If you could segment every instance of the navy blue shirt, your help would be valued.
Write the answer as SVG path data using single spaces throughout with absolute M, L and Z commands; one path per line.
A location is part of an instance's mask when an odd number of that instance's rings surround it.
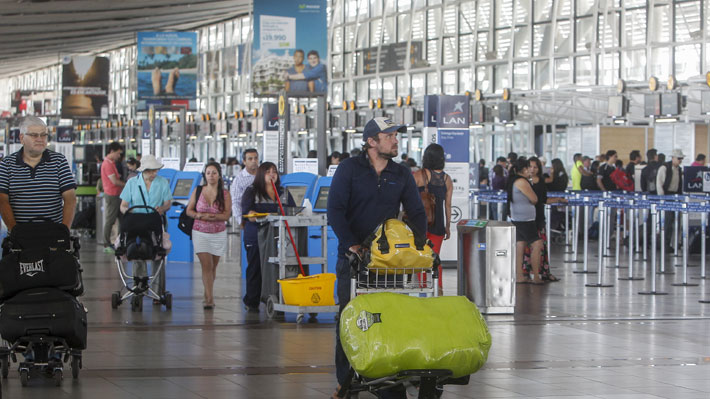
M 280 214 L 280 210 L 277 202 L 268 198 L 263 198 L 257 195 L 253 185 L 247 187 L 243 195 L 241 207 L 243 214 L 248 214 L 251 210 L 260 213 L 269 213 Z M 246 218 L 243 219 L 246 221 L 244 229 L 243 238 L 246 245 L 258 245 L 258 228 L 260 223 L 250 221 Z M 284 197 L 284 188 L 279 186 L 279 195 L 284 206 L 295 206 L 295 202 L 289 193 L 288 198 Z
M 426 231 L 426 215 L 411 169 L 389 160 L 379 177 L 369 161 L 366 150 L 360 156 L 349 158 L 340 163 L 333 177 L 328 197 L 327 208 L 328 221 L 339 241 L 338 253 L 342 257 L 352 245 L 361 244 L 374 229 L 386 219 L 397 217 L 401 203 L 410 220 L 422 233 Z

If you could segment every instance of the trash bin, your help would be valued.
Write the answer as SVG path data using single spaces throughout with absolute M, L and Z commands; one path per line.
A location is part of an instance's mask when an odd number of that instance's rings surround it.
M 462 220 L 457 223 L 458 241 L 458 295 L 466 296 L 477 305 L 481 312 L 485 314 L 514 314 L 515 300 L 515 265 L 516 251 L 515 228 L 512 223 L 506 222 L 483 220 Z

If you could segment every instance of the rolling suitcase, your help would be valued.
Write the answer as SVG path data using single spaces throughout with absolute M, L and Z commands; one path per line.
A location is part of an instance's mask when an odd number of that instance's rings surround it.
M 362 376 L 375 379 L 394 375 L 406 370 L 451 370 L 454 378 L 470 375 L 480 369 L 486 361 L 491 344 L 491 337 L 484 320 L 476 306 L 464 297 L 441 297 L 421 298 L 392 293 L 374 293 L 357 296 L 344 309 L 340 318 L 340 339 L 346 355 L 353 369 Z
M 45 335 L 63 338 L 72 349 L 85 349 L 87 342 L 87 313 L 83 305 L 72 295 L 55 288 L 40 288 L 23 291 L 4 302 L 0 308 L 0 336 L 11 343 L 22 337 L 33 335 Z
M 13 252 L 6 255 L 0 260 L 0 299 L 7 299 L 24 290 L 45 287 L 53 287 L 67 292 L 75 296 L 83 294 L 83 285 L 81 275 L 81 268 L 78 261 L 73 255 L 62 249 L 45 249 L 23 250 L 19 252 Z

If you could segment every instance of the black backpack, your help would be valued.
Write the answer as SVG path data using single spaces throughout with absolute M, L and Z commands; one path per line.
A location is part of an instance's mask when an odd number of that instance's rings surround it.
M 653 192 L 657 191 L 656 182 L 657 173 L 661 163 L 655 162 L 647 164 L 642 170 L 641 181 L 641 187 L 642 191 L 646 192 L 653 191 Z
M 191 235 L 194 223 L 194 218 L 187 215 L 187 205 L 183 209 L 183 210 L 179 216 L 178 223 L 178 228 L 192 239 Z M 202 186 L 198 186 L 196 189 L 196 199 L 195 204 L 199 200 L 202 190 Z

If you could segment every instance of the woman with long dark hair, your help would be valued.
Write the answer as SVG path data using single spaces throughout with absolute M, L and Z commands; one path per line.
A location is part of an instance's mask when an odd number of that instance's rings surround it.
M 550 272 L 549 255 L 547 252 L 547 239 L 545 225 L 546 220 L 544 210 L 544 205 L 564 201 L 562 198 L 547 198 L 547 192 L 548 190 L 543 180 L 542 167 L 540 160 L 536 157 L 529 158 L 529 169 L 531 177 L 532 188 L 538 198 L 538 202 L 535 206 L 536 214 L 535 222 L 538 234 L 542 238 L 540 277 L 543 281 L 559 281 L 559 279 Z M 523 261 L 523 266 L 524 274 L 529 275 L 532 269 L 531 262 L 531 249 L 528 245 L 525 250 Z M 554 172 L 554 159 L 553 161 L 553 174 Z
M 258 167 L 253 184 L 246 189 L 242 198 L 242 214 L 247 215 L 258 213 L 279 213 L 279 208 L 276 193 L 281 197 L 284 205 L 295 206 L 292 196 L 284 197 L 284 190 L 280 185 L 280 178 L 275 164 L 271 162 L 264 162 Z M 259 247 L 258 231 L 261 224 L 257 219 L 244 217 L 245 223 L 243 233 L 243 240 L 247 254 L 246 287 L 246 292 L 243 298 L 243 302 L 248 311 L 258 312 L 262 294 L 261 257 Z
M 430 144 L 425 150 L 422 160 L 422 168 L 413 173 L 418 188 L 420 192 L 427 191 L 434 196 L 434 214 L 433 223 L 427 225 L 427 237 L 434 245 L 433 249 L 436 253 L 440 253 L 442 242 L 450 238 L 451 209 L 451 205 L 453 190 L 453 184 L 450 176 L 443 171 L 445 164 L 445 155 L 443 147 L 438 144 Z M 441 270 L 440 266 L 439 273 L 439 287 L 443 287 Z
M 529 159 L 518 159 L 512 166 L 507 185 L 507 192 L 511 219 L 516 228 L 516 282 L 521 283 L 543 284 L 539 279 L 542 244 L 536 225 L 536 211 L 535 206 L 539 200 L 529 181 Z M 533 272 L 533 276 L 523 274 L 523 255 L 528 245 L 531 249 L 531 260 Z
M 547 186 L 547 190 L 556 192 L 565 191 L 567 188 L 569 182 L 569 178 L 562 162 L 559 158 L 556 158 L 551 161 L 552 168 L 548 177 L 543 180 Z M 540 164 L 539 158 L 537 163 Z M 542 171 L 540 168 L 540 174 Z
M 204 290 L 204 310 L 214 309 L 214 299 L 213 290 L 217 267 L 220 258 L 226 254 L 227 240 L 226 223 L 231 216 L 231 196 L 225 188 L 220 164 L 213 162 L 209 162 L 204 169 L 203 176 L 205 183 L 201 188 L 199 198 L 195 189 L 187 206 L 187 215 L 194 218 L 194 223 L 192 233 L 192 239 L 195 252 L 201 264 Z

